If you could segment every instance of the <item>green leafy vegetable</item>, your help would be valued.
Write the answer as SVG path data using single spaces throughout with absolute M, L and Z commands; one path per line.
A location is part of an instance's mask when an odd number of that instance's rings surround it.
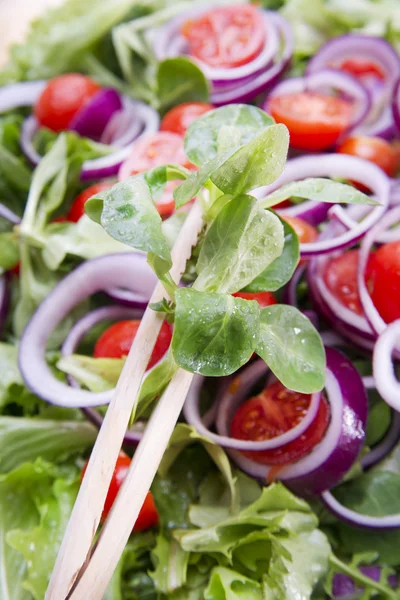
M 242 291 L 254 293 L 266 291 L 274 292 L 283 287 L 291 278 L 299 262 L 300 255 L 298 238 L 294 230 L 284 219 L 280 219 L 284 230 L 284 246 L 281 254 L 261 273 L 249 284 Z
M 281 382 L 288 388 L 304 393 L 311 393 L 322 389 L 325 381 L 325 354 L 321 339 L 311 322 L 294 307 L 283 305 L 276 305 L 261 309 L 260 330 L 256 351 L 265 361 Z
M 157 74 L 157 81 L 158 97 L 160 105 L 164 108 L 168 108 L 176 104 L 193 101 L 200 101 L 207 102 L 209 99 L 209 85 L 201 69 L 193 62 L 185 57 L 179 57 L 166 59 L 159 64 Z
M 249 360 L 257 343 L 260 310 L 257 302 L 244 300 L 224 294 L 199 292 L 194 290 L 181 288 L 175 293 L 176 303 L 175 324 L 172 342 L 172 350 L 173 356 L 178 365 L 189 371 L 209 376 L 223 376 L 234 372 Z
M 56 366 L 63 372 L 74 377 L 83 385 L 93 392 L 102 392 L 115 387 L 123 367 L 125 359 L 109 358 L 95 358 L 83 355 L 72 355 L 60 358 Z
M 195 284 L 195 288 L 204 291 L 216 291 L 230 293 L 236 292 L 248 284 L 282 253 L 283 245 L 283 228 L 279 220 L 275 215 L 260 208 L 256 199 L 249 196 L 239 196 L 224 206 L 211 226 L 204 240 L 196 267 L 199 276 Z
M 265 207 L 273 206 L 293 196 L 314 200 L 320 202 L 335 203 L 340 202 L 347 203 L 375 205 L 379 203 L 373 198 L 348 185 L 328 179 L 320 178 L 308 178 L 301 181 L 295 181 L 284 185 L 261 200 L 261 205 Z

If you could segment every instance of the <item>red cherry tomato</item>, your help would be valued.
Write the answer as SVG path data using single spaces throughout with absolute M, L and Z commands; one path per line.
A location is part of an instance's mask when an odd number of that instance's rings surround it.
M 93 356 L 96 358 L 121 358 L 128 354 L 140 324 L 140 320 L 128 320 L 118 322 L 112 325 L 100 336 L 95 345 Z M 149 369 L 157 363 L 164 355 L 168 349 L 172 338 L 172 333 L 170 325 L 165 321 L 163 323 L 147 368 Z
M 187 129 L 192 122 L 205 113 L 208 112 L 214 108 L 211 104 L 200 102 L 188 102 L 176 106 L 166 113 L 161 122 L 160 129 L 162 131 L 168 131 L 176 133 L 183 136 L 186 132 Z
M 298 217 L 285 216 L 281 217 L 293 228 L 297 235 L 299 239 L 300 243 L 309 243 L 313 242 L 317 239 L 318 235 L 317 229 L 306 221 Z
M 384 73 L 378 64 L 374 62 L 369 60 L 365 60 L 358 58 L 351 59 L 347 59 L 340 64 L 339 69 L 361 80 L 365 80 L 367 78 L 372 78 L 377 79 L 383 81 L 385 77 Z
M 164 131 L 152 135 L 144 136 L 133 144 L 131 155 L 122 165 L 119 171 L 119 180 L 124 180 L 130 176 L 150 169 L 154 167 L 169 164 L 178 164 L 193 169 L 194 167 L 187 158 L 184 151 L 183 141 L 183 137 L 175 133 Z M 157 201 L 156 206 L 161 216 L 165 217 L 170 215 L 174 210 L 175 206 L 173 198 L 173 190 L 179 182 L 168 182 L 161 197 Z
M 289 128 L 291 146 L 300 149 L 316 151 L 331 147 L 350 124 L 353 111 L 353 106 L 350 101 L 336 97 L 310 92 L 302 92 L 300 93 L 288 94 L 270 98 L 268 111 L 277 122 L 285 124 Z
M 400 241 L 395 241 L 382 246 L 371 256 L 366 273 L 366 282 L 372 299 L 376 308 L 384 320 L 388 323 L 400 318 Z
M 246 401 L 234 414 L 231 425 L 231 436 L 237 439 L 253 441 L 260 441 L 274 438 L 290 430 L 300 423 L 306 414 L 311 400 L 311 395 L 303 394 L 285 388 L 281 383 L 277 381 L 267 387 L 258 395 Z M 309 453 L 323 438 L 329 423 L 330 411 L 327 401 L 322 397 L 319 408 L 313 422 L 299 438 L 279 448 L 266 451 L 254 452 L 242 452 L 242 454 L 258 463 L 273 465 L 284 465 L 297 460 Z
M 256 300 L 259 304 L 261 308 L 263 308 L 272 305 L 277 304 L 277 300 L 275 298 L 272 293 L 268 292 L 246 293 L 248 292 L 238 292 L 233 294 L 234 297 L 242 298 L 248 300 Z
M 246 64 L 255 58 L 261 51 L 265 41 L 265 32 L 262 14 L 256 7 L 249 5 L 237 5 L 233 7 L 227 7 L 214 8 L 203 14 L 198 18 L 186 22 L 182 29 L 182 33 L 188 40 L 190 54 L 205 63 L 213 67 L 231 68 Z
M 399 162 L 397 150 L 388 142 L 380 138 L 374 137 L 359 136 L 346 139 L 344 143 L 339 146 L 338 152 L 359 157 L 374 163 L 382 169 L 389 177 L 395 177 Z
M 105 502 L 103 512 L 101 518 L 101 522 L 105 521 L 112 507 L 116 497 L 125 478 L 131 463 L 131 459 L 121 452 L 118 458 Z M 151 492 L 148 492 L 133 529 L 135 531 L 142 531 L 150 528 L 158 524 L 159 520 L 158 513 Z M 87 466 L 87 461 L 81 473 L 81 481 L 83 479 Z
M 361 304 L 357 282 L 357 273 L 359 258 L 359 250 L 351 250 L 331 259 L 326 266 L 323 276 L 325 284 L 338 301 L 352 311 L 360 315 L 364 313 Z
M 34 113 L 39 123 L 43 126 L 57 132 L 67 129 L 71 121 L 83 106 L 101 89 L 100 86 L 87 76 L 75 73 L 70 73 L 51 79 L 42 93 L 39 97 L 34 108 Z
M 111 187 L 114 184 L 108 181 L 103 181 L 105 182 L 100 182 L 89 187 L 82 191 L 75 199 L 68 213 L 67 220 L 73 222 L 78 222 L 81 217 L 85 214 L 84 206 L 87 200 L 94 195 Z

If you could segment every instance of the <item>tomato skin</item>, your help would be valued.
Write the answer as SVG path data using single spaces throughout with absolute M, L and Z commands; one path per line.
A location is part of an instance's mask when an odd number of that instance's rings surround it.
M 169 131 L 184 136 L 189 126 L 196 119 L 214 108 L 212 105 L 204 102 L 188 102 L 176 106 L 166 113 L 161 122 L 160 127 L 160 131 Z
M 51 79 L 37 101 L 34 108 L 34 113 L 36 118 L 41 125 L 57 132 L 67 129 L 72 120 L 84 105 L 102 88 L 87 76 L 76 73 L 70 73 Z
M 367 287 L 376 308 L 383 319 L 388 323 L 400 318 L 400 241 L 396 241 L 381 246 L 371 257 L 366 272 L 366 277 Z
M 233 68 L 249 63 L 261 52 L 265 39 L 265 33 L 262 16 L 256 7 L 244 4 L 231 7 L 226 6 L 211 9 L 196 19 L 187 21 L 183 26 L 181 32 L 188 41 L 190 54 L 196 58 L 213 67 Z
M 271 97 L 268 101 L 268 111 L 276 122 L 285 124 L 289 128 L 290 138 L 290 145 L 295 148 L 313 151 L 323 150 L 334 145 L 340 136 L 350 124 L 353 110 L 352 103 L 344 99 L 312 92 L 302 92 Z
M 277 304 L 277 301 L 271 292 L 258 292 L 254 293 L 248 292 L 238 292 L 233 294 L 234 297 L 236 297 L 248 300 L 256 300 L 259 304 L 261 308 L 264 308 L 273 305 Z
M 128 354 L 140 324 L 140 320 L 126 320 L 117 322 L 106 329 L 96 342 L 93 354 L 94 358 L 121 358 Z M 164 355 L 168 349 L 172 338 L 172 333 L 170 325 L 165 321 L 163 323 L 147 368 L 149 369 L 155 365 Z
M 167 164 L 178 164 L 190 169 L 194 169 L 194 165 L 189 161 L 184 152 L 183 137 L 175 133 L 168 131 L 161 131 L 155 134 L 144 136 L 135 142 L 132 147 L 132 153 L 128 158 L 121 166 L 118 176 L 119 180 L 122 181 L 130 176 L 153 168 Z M 171 181 L 167 183 L 166 187 L 163 193 L 156 203 L 157 210 L 162 217 L 170 216 L 174 212 L 175 206 L 173 195 L 173 190 L 180 182 Z
M 121 452 L 117 460 L 110 485 L 105 502 L 101 518 L 102 523 L 105 521 L 111 509 L 129 469 L 131 462 L 130 458 Z M 132 531 L 142 531 L 150 528 L 158 524 L 159 520 L 158 513 L 150 490 L 146 497 L 135 524 Z M 83 480 L 87 467 L 88 461 L 86 461 L 81 474 L 81 481 Z
M 327 287 L 339 302 L 358 315 L 362 315 L 363 311 L 360 299 L 357 281 L 357 272 L 359 260 L 359 250 L 350 250 L 336 257 L 330 259 L 323 274 L 324 281 Z
M 280 382 L 276 381 L 263 390 L 259 395 L 249 399 L 237 409 L 233 417 L 231 425 L 231 436 L 237 439 L 256 441 L 271 439 L 283 434 L 299 424 L 306 414 L 311 400 L 311 395 L 298 393 L 287 389 Z M 256 462 L 269 465 L 284 465 L 300 459 L 307 454 L 323 439 L 329 423 L 330 411 L 327 401 L 322 397 L 318 411 L 314 420 L 302 435 L 298 438 L 279 448 L 256 452 L 242 451 L 243 455 Z
M 393 177 L 396 175 L 398 164 L 398 157 L 396 149 L 387 141 L 377 137 L 357 136 L 359 137 L 349 137 L 339 146 L 337 152 L 359 157 L 369 161 L 380 167 L 388 176 Z
M 112 187 L 113 183 L 112 182 L 104 181 L 90 186 L 81 192 L 75 199 L 69 211 L 67 216 L 67 220 L 75 223 L 79 221 L 81 217 L 85 214 L 84 206 L 87 200 L 94 195 Z
M 316 241 L 318 234 L 317 229 L 306 221 L 298 217 L 286 216 L 281 215 L 281 218 L 284 220 L 293 228 L 299 239 L 300 243 L 310 243 Z

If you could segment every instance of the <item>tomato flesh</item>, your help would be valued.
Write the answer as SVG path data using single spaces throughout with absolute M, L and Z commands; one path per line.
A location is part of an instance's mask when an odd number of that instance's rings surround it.
M 286 215 L 281 217 L 293 228 L 299 239 L 300 243 L 310 243 L 315 242 L 318 236 L 318 232 L 317 229 L 306 221 L 298 217 L 286 216 Z
M 105 330 L 96 342 L 93 354 L 94 358 L 122 358 L 128 354 L 140 324 L 140 320 L 126 320 L 115 323 Z M 152 354 L 147 369 L 152 368 L 164 355 L 169 348 L 172 337 L 172 333 L 170 325 L 164 320 Z
M 248 400 L 238 408 L 233 417 L 231 425 L 231 436 L 237 439 L 252 441 L 258 441 L 272 439 L 289 431 L 300 423 L 307 413 L 311 400 L 311 395 L 299 393 L 286 388 L 277 380 L 267 387 L 258 395 Z M 323 439 L 329 423 L 330 411 L 328 402 L 322 396 L 317 414 L 314 420 L 302 435 L 282 447 L 264 451 L 255 452 L 243 451 L 243 455 L 256 462 L 269 465 L 285 465 L 300 459 L 307 454 Z
M 249 5 L 236 5 L 236 6 L 215 8 L 205 13 L 198 18 L 186 22 L 182 29 L 182 35 L 188 39 L 189 53 L 196 58 L 213 67 L 234 68 L 248 63 L 256 57 L 261 51 L 265 42 L 265 32 L 262 14 L 256 7 Z
M 400 318 L 400 241 L 396 241 L 381 246 L 370 258 L 366 275 L 367 286 L 374 304 L 383 319 L 388 323 L 390 323 Z
M 327 287 L 337 300 L 343 305 L 355 313 L 360 315 L 364 314 L 360 299 L 357 281 L 357 272 L 359 260 L 359 250 L 351 250 L 331 259 L 328 263 L 323 274 L 324 281 Z
M 67 220 L 73 222 L 78 222 L 85 213 L 84 206 L 87 200 L 92 197 L 92 196 L 112 187 L 113 183 L 105 181 L 93 185 L 87 188 L 80 193 L 75 199 L 69 211 L 67 216 Z
M 121 166 L 118 176 L 119 180 L 123 180 L 131 176 L 150 169 L 167 164 L 178 164 L 190 169 L 195 167 L 187 158 L 184 151 L 183 140 L 182 136 L 172 132 L 166 131 L 162 131 L 152 135 L 144 136 L 133 144 L 131 155 Z M 181 182 L 177 181 L 168 182 L 160 198 L 156 202 L 156 206 L 159 213 L 162 217 L 167 217 L 173 213 L 175 206 L 173 195 L 173 190 Z
M 169 131 L 184 136 L 191 123 L 204 114 L 214 108 L 211 104 L 200 102 L 188 102 L 176 106 L 166 113 L 161 122 L 160 127 L 160 131 Z
M 70 73 L 51 79 L 39 97 L 34 108 L 34 114 L 40 125 L 57 132 L 67 129 L 73 119 L 76 115 L 91 99 L 96 93 L 100 91 L 100 86 L 87 76 L 75 73 Z
M 372 78 L 377 79 L 382 81 L 385 79 L 385 75 L 383 71 L 379 65 L 375 62 L 359 58 L 345 59 L 339 66 L 340 70 L 341 70 L 361 80 L 365 80 L 367 78 Z
M 380 167 L 388 176 L 393 177 L 396 175 L 399 160 L 397 151 L 388 141 L 375 137 L 360 136 L 347 138 L 344 143 L 339 146 L 338 152 L 359 157 L 369 161 Z
M 255 293 L 247 292 L 238 292 L 233 294 L 234 297 L 236 297 L 248 300 L 256 300 L 259 304 L 261 308 L 264 308 L 272 305 L 277 304 L 277 301 L 273 294 L 269 292 L 259 292 Z
M 291 146 L 300 149 L 316 151 L 328 148 L 335 144 L 339 137 L 350 126 L 353 110 L 353 105 L 350 101 L 340 98 L 313 92 L 302 92 L 271 97 L 268 103 L 268 111 L 277 122 L 285 124 L 289 128 Z
M 123 453 L 119 454 L 105 502 L 101 518 L 101 522 L 105 521 L 111 509 L 129 469 L 131 463 L 131 459 Z M 142 531 L 150 528 L 158 524 L 159 520 L 158 512 L 151 492 L 149 490 L 132 531 Z M 87 468 L 87 461 L 82 470 L 81 477 L 82 481 Z

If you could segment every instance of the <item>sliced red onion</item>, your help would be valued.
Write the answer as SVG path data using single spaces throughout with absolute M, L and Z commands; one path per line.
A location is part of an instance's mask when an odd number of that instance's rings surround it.
M 33 144 L 33 138 L 39 127 L 36 118 L 32 115 L 25 119 L 22 125 L 21 132 L 21 137 L 20 141 L 22 150 L 25 155 L 32 164 L 36 166 L 38 165 L 42 157 L 36 150 Z
M 19 363 L 22 376 L 28 388 L 41 398 L 53 404 L 68 407 L 89 407 L 107 404 L 111 400 L 112 392 L 94 393 L 83 390 L 72 389 L 54 377 L 45 360 L 46 343 L 51 333 L 76 305 L 92 294 L 119 286 L 129 287 L 134 291 L 140 291 L 150 296 L 157 280 L 149 265 L 134 253 L 122 254 L 108 255 L 87 261 L 75 269 L 59 283 L 39 306 L 26 327 L 21 340 L 19 350 Z
M 392 107 L 393 115 L 397 131 L 398 132 L 400 132 L 400 77 L 395 86 L 393 94 Z
M 0 203 L 0 217 L 1 217 L 5 219 L 11 223 L 17 225 L 21 223 L 21 218 L 12 211 L 6 206 L 2 203 Z
M 376 308 L 368 291 L 365 279 L 365 273 L 370 253 L 374 244 L 381 235 L 384 232 L 393 225 L 398 223 L 400 219 L 400 206 L 390 210 L 367 234 L 363 240 L 360 246 L 358 274 L 357 278 L 360 296 L 360 300 L 367 319 L 375 333 L 379 334 L 383 332 L 387 325 L 380 315 Z
M 342 573 L 335 573 L 332 582 L 332 588 L 333 600 L 354 600 L 362 594 L 364 587 L 357 584 L 352 577 L 349 576 Z M 359 570 L 362 574 L 376 582 L 380 582 L 382 577 L 382 566 L 374 565 L 359 566 Z M 391 587 L 396 588 L 398 584 L 398 579 L 396 574 L 388 576 L 388 583 Z
M 69 125 L 69 129 L 77 132 L 80 136 L 89 138 L 96 141 L 100 141 L 104 131 L 111 118 L 117 113 L 121 111 L 123 106 L 120 94 L 116 90 L 109 88 L 103 88 L 93 96 L 87 104 L 80 109 Z
M 298 308 L 297 293 L 297 288 L 299 283 L 303 277 L 305 273 L 307 268 L 307 264 L 302 264 L 297 267 L 291 279 L 285 288 L 284 293 L 284 303 Z
M 395 374 L 392 355 L 400 347 L 400 319 L 386 326 L 386 329 L 379 336 L 374 348 L 373 357 L 373 372 L 375 380 L 376 388 L 384 400 L 396 411 L 400 411 L 400 383 Z
M 0 88 L 0 114 L 20 107 L 31 106 L 34 104 L 48 83 L 43 80 L 38 81 L 20 82 L 19 83 L 11 84 Z
M 361 458 L 360 463 L 363 469 L 366 469 L 378 463 L 388 455 L 397 445 L 400 440 L 400 413 L 395 410 L 392 413 L 391 423 L 382 440 L 372 448 L 370 452 Z
M 388 530 L 400 528 L 400 513 L 378 517 L 362 514 L 346 507 L 338 501 L 330 491 L 325 491 L 321 494 L 321 498 L 328 509 L 339 519 L 354 527 L 359 527 L 374 530 Z
M 353 156 L 341 154 L 320 155 L 304 156 L 289 160 L 283 173 L 273 184 L 257 191 L 257 195 L 267 195 L 287 183 L 312 177 L 344 178 L 350 180 L 356 180 L 371 189 L 380 205 L 373 208 L 367 217 L 350 230 L 346 231 L 335 237 L 329 237 L 325 239 L 321 236 L 316 242 L 299 245 L 303 256 L 316 256 L 344 249 L 354 244 L 382 217 L 389 203 L 390 185 L 390 180 L 380 168 L 368 161 Z M 343 210 L 341 206 L 337 208 Z
M 73 326 L 63 344 L 61 350 L 62 356 L 68 356 L 74 353 L 85 334 L 98 323 L 106 320 L 133 319 L 140 319 L 144 311 L 118 306 L 106 306 L 87 313 L 84 317 Z M 126 433 L 124 439 L 125 443 L 130 444 L 137 444 L 143 435 L 144 427 L 143 423 L 137 422 Z M 82 408 L 83 413 L 96 427 L 100 428 L 103 421 L 103 417 L 99 412 L 92 408 Z M 67 377 L 72 388 L 80 388 L 79 384 L 72 375 Z
M 185 402 L 184 415 L 188 423 L 194 427 L 201 434 L 222 447 L 244 451 L 263 451 L 280 447 L 291 442 L 301 436 L 314 421 L 319 408 L 321 393 L 312 394 L 310 404 L 306 414 L 298 425 L 281 435 L 270 439 L 259 441 L 250 441 L 233 438 L 230 434 L 228 425 L 231 421 L 233 414 L 240 404 L 244 402 L 250 390 L 261 376 L 267 373 L 268 367 L 263 361 L 259 360 L 252 364 L 239 374 L 221 396 L 217 411 L 216 421 L 217 431 L 223 430 L 227 432 L 221 435 L 213 433 L 204 423 L 200 413 L 200 392 L 204 379 L 198 377 L 194 379 L 190 392 Z
M 142 308 L 146 306 L 148 302 L 149 298 L 145 295 L 138 292 L 133 292 L 129 290 L 119 288 L 115 288 L 111 290 L 107 290 L 107 295 L 116 302 L 124 306 Z
M 325 221 L 331 207 L 326 203 L 310 200 L 285 208 L 276 210 L 281 217 L 285 218 L 285 216 L 301 218 L 315 227 Z
M 339 92 L 348 99 L 352 100 L 355 104 L 355 110 L 348 128 L 347 132 L 362 122 L 368 114 L 371 108 L 371 101 L 370 96 L 364 86 L 355 78 L 349 75 L 333 69 L 325 69 L 315 73 L 304 77 L 290 78 L 283 81 L 276 86 L 267 97 L 263 107 L 265 111 L 269 113 L 269 101 L 271 98 L 303 92 L 317 92 L 328 93 L 332 91 Z
M 283 467 L 279 472 L 279 479 L 283 481 L 285 485 L 299 495 L 304 496 L 316 495 L 337 485 L 353 464 L 359 454 L 364 442 L 368 408 L 368 399 L 360 375 L 350 361 L 341 353 L 331 348 L 326 348 L 327 368 L 325 389 L 328 397 L 331 413 L 331 420 L 324 438 L 313 450 L 310 454 L 291 464 Z M 250 475 L 261 480 L 268 480 L 271 468 L 244 457 L 240 452 L 233 450 L 228 450 L 229 454 L 239 467 Z M 218 433 L 226 434 L 226 424 Z

